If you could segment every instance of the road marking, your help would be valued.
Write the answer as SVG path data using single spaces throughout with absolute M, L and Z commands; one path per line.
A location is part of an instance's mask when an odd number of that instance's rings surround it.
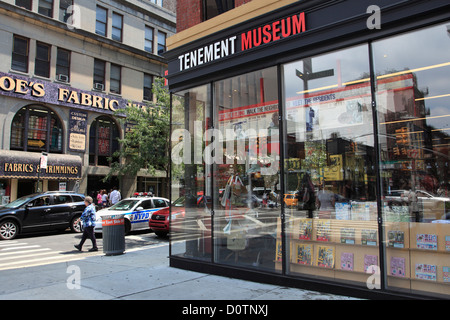
M 19 250 L 33 248 L 37 248 L 41 246 L 37 245 L 30 245 L 30 246 L 14 247 L 10 247 L 1 249 L 0 252 L 11 250 Z
M 46 248 L 42 249 L 35 250 L 34 249 L 33 254 L 19 255 L 17 255 L 6 257 L 1 258 L 1 261 L 17 259 L 21 259 L 26 258 L 39 256 L 46 255 L 55 254 L 55 252 L 50 249 Z M 40 252 L 36 253 L 35 251 L 48 251 L 46 252 Z M 17 261 L 19 262 L 23 262 L 23 260 L 21 261 Z
M 0 247 L 4 247 L 17 245 L 21 245 L 23 244 L 16 242 L 18 241 L 9 241 L 6 243 L 0 243 Z
M 15 242 L 1 243 L 0 246 L 0 270 L 29 267 L 55 263 L 61 263 L 76 260 L 81 260 L 94 254 L 82 254 L 82 255 L 74 250 L 74 253 L 57 251 L 50 248 L 44 248 L 39 245 L 32 245 L 24 242 L 14 241 Z
M 0 257 L 10 255 L 15 255 L 27 253 L 42 251 L 49 251 L 52 249 L 48 248 L 40 248 L 42 249 L 37 249 L 29 250 L 19 251 L 15 252 L 15 251 L 12 252 L 0 253 Z M 0 260 L 1 262 L 1 257 Z
M 29 263 L 46 261 L 59 259 L 63 260 L 60 262 L 63 262 L 72 260 L 74 259 L 67 259 L 67 257 L 71 257 L 76 255 L 67 255 L 63 256 L 59 255 L 58 256 L 54 256 L 45 258 L 41 258 L 25 260 L 18 261 L 6 263 L 2 263 L 0 264 L 0 268 L 13 265 L 18 265 L 29 264 Z M 81 258 L 78 255 L 77 259 Z M 26 265 L 27 267 L 30 265 Z

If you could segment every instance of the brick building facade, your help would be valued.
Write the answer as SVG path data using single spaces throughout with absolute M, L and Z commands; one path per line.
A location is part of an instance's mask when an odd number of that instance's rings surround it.
M 209 1 L 207 0 L 178 0 L 177 5 L 177 32 L 180 32 L 196 25 L 204 21 L 204 15 L 205 11 L 204 9 Z M 244 4 L 253 1 L 251 0 L 234 0 L 231 7 L 238 7 Z

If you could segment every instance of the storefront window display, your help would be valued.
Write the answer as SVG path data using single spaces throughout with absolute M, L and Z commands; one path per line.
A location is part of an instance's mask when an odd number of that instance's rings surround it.
M 42 152 L 40 151 L 60 153 L 62 152 L 63 135 L 61 122 L 54 112 L 42 106 L 29 106 L 21 109 L 15 116 L 12 123 L 11 136 L 11 150 L 20 150 L 34 152 Z
M 180 257 L 207 261 L 210 268 L 215 263 L 220 271 L 227 270 L 250 269 L 261 276 L 272 274 L 282 280 L 325 283 L 366 292 L 375 288 L 386 294 L 406 294 L 449 297 L 450 269 L 449 118 L 450 24 L 446 23 L 372 41 L 365 39 L 347 47 L 334 46 L 320 54 L 290 58 L 275 66 L 255 71 L 253 63 L 246 71 L 233 70 L 219 81 L 172 94 L 172 198 L 171 251 L 175 264 L 182 264 Z M 190 261 L 194 269 L 204 265 L 198 261 Z
M 89 165 L 108 166 L 111 164 L 110 158 L 112 158 L 112 162 L 118 161 L 117 157 L 113 157 L 114 153 L 119 149 L 119 141 L 120 135 L 118 127 L 114 120 L 106 116 L 100 116 L 91 125 L 89 139 Z
M 205 163 L 207 159 L 204 155 L 204 151 L 208 144 L 207 130 L 211 125 L 210 118 L 211 105 L 210 98 L 211 90 L 209 84 L 185 91 L 179 92 L 172 96 L 172 184 L 171 195 L 172 199 L 171 220 L 171 254 L 194 259 L 210 260 L 212 250 L 211 225 L 211 204 L 212 198 L 211 177 L 210 166 Z
M 284 142 L 285 146 L 285 182 L 286 230 L 286 271 L 294 275 L 334 278 L 338 280 L 365 282 L 367 278 L 365 272 L 369 266 L 378 265 L 377 218 L 374 139 L 371 100 L 369 53 L 367 44 L 301 60 L 283 66 L 285 103 L 283 113 L 285 124 Z
M 406 290 L 415 293 L 426 291 L 448 294 L 450 279 L 450 226 L 448 222 L 450 211 L 449 177 L 450 116 L 449 112 L 450 98 L 448 84 L 450 80 L 450 37 L 448 32 L 450 23 L 441 25 L 374 42 L 373 47 L 374 64 L 376 76 L 376 96 L 377 102 L 380 151 L 381 183 L 383 204 L 384 232 L 386 247 L 386 262 L 387 284 L 390 289 Z
M 267 68 L 214 83 L 214 104 L 216 137 L 220 142 L 220 155 L 216 154 L 214 164 L 214 230 L 215 262 L 236 265 L 275 271 L 276 229 L 281 211 L 281 195 L 279 175 L 279 129 L 277 68 Z

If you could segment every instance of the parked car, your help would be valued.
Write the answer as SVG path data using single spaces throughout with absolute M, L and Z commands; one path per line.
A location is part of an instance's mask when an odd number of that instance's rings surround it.
M 174 201 L 171 206 L 172 216 L 172 229 L 178 232 L 184 232 L 187 224 L 191 223 L 198 217 L 205 215 L 205 210 L 211 207 L 211 200 L 209 196 L 201 196 L 196 198 L 183 196 Z M 170 208 L 165 208 L 152 215 L 149 221 L 149 226 L 157 236 L 164 237 L 169 233 L 169 220 Z M 188 206 L 188 212 L 190 217 L 189 221 L 186 221 L 186 206 Z M 193 223 L 194 227 L 189 230 L 193 230 L 197 227 L 195 222 Z
M 134 197 L 123 199 L 113 206 L 98 211 L 96 215 L 96 224 L 94 230 L 95 233 L 102 233 L 102 216 L 106 215 L 125 214 L 125 234 L 127 234 L 131 231 L 149 229 L 149 220 L 154 213 L 169 207 L 170 202 L 167 198 L 153 197 L 142 197 Z
M 419 210 L 423 211 L 423 218 L 425 221 L 434 220 L 446 219 L 446 215 L 450 210 L 450 198 L 443 197 L 439 197 L 435 196 L 428 192 L 423 190 L 416 190 L 416 194 L 418 199 Z M 384 201 L 386 201 L 389 207 L 396 206 L 408 206 L 409 204 L 407 194 L 407 190 L 392 190 L 389 194 L 384 197 Z
M 170 208 L 165 208 L 152 215 L 152 216 L 149 220 L 149 226 L 152 230 L 157 236 L 162 237 L 166 236 L 169 232 L 169 220 Z M 175 215 L 173 215 L 172 219 L 174 219 Z
M 13 239 L 19 234 L 47 230 L 64 230 L 69 227 L 74 232 L 81 232 L 79 218 L 85 208 L 84 200 L 85 196 L 81 194 L 66 192 L 46 192 L 42 193 L 37 193 L 22 197 L 4 206 L 0 207 L 0 239 L 7 240 Z

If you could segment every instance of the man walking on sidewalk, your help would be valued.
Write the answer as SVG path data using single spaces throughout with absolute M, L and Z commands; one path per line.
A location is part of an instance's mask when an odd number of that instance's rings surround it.
M 80 218 L 83 224 L 83 233 L 81 241 L 78 245 L 74 245 L 75 248 L 80 251 L 82 250 L 82 246 L 88 237 L 92 242 L 92 247 L 89 252 L 98 251 L 94 230 L 96 217 L 96 213 L 95 208 L 92 197 L 88 196 L 85 199 L 85 203 L 86 207 Z
M 119 191 L 118 192 L 117 187 L 114 187 L 113 190 L 110 195 L 110 199 L 111 205 L 114 205 L 121 200 L 121 195 Z

